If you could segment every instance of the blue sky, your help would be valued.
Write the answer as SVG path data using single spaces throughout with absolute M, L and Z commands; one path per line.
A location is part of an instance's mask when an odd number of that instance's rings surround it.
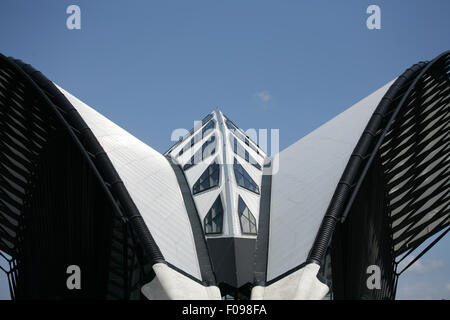
M 177 128 L 188 128 L 217 106 L 242 128 L 275 128 L 280 130 L 280 148 L 286 147 L 397 76 L 414 63 L 430 59 L 450 48 L 450 0 L 418 1 L 368 1 L 356 0 L 336 1 L 268 1 L 264 0 L 116 1 L 97 0 L 81 1 L 48 0 L 44 1 L 0 0 L 0 52 L 24 60 L 40 70 L 49 78 L 160 152 L 169 149 L 171 131 Z M 449 236 L 422 260 L 424 269 L 407 273 L 400 284 L 399 295 L 408 298 L 416 290 L 418 294 L 410 298 L 426 298 L 425 289 L 414 289 L 421 282 L 431 286 L 424 276 L 437 277 L 433 298 L 450 298 L 450 258 L 448 252 L 450 241 Z M 66 8 L 73 3 L 81 7 L 81 30 L 67 30 L 66 25 Z M 381 7 L 381 30 L 366 29 L 366 9 L 371 3 Z M 427 272 L 427 260 L 442 260 Z M 4 297 L 5 287 L 0 281 L 0 297 Z

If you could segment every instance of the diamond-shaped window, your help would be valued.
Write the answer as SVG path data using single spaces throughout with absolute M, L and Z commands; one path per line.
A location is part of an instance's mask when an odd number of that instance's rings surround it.
M 185 152 L 191 148 L 193 146 L 199 141 L 200 141 L 210 133 L 215 127 L 215 120 L 210 120 L 202 129 L 202 130 L 192 137 L 190 143 L 187 143 L 179 152 L 179 156 L 180 156 Z
M 222 233 L 223 221 L 223 208 L 220 195 L 219 195 L 216 200 L 213 204 L 211 208 L 208 212 L 204 219 L 204 224 L 205 234 L 218 234 Z
M 241 197 L 239 196 L 238 210 L 240 221 L 241 229 L 243 234 L 250 234 L 254 235 L 257 234 L 256 220 L 255 218 Z
M 259 188 L 258 186 L 250 176 L 247 172 L 238 162 L 235 157 L 234 159 L 234 163 L 233 167 L 237 184 L 242 187 L 258 194 L 259 194 Z
M 239 155 L 239 156 L 259 170 L 261 170 L 261 166 L 250 154 L 247 149 L 244 148 L 238 140 L 237 138 L 232 135 L 230 135 L 230 141 L 233 147 L 233 150 L 235 154 Z
M 212 135 L 202 146 L 191 158 L 183 167 L 183 170 L 186 170 L 199 163 L 204 159 L 214 154 L 215 152 L 215 148 L 216 144 L 214 135 Z
M 202 174 L 193 186 L 193 194 L 196 194 L 212 188 L 218 185 L 219 183 L 220 168 L 219 164 L 215 161 L 210 165 L 209 165 L 205 171 Z

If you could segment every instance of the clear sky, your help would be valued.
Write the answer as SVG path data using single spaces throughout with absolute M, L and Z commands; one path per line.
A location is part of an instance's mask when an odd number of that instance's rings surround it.
M 192 128 L 194 120 L 199 120 L 217 106 L 242 128 L 274 128 L 280 130 L 280 145 L 283 149 L 394 78 L 416 62 L 430 59 L 450 48 L 450 0 L 388 1 L 348 0 L 344 1 L 206 0 L 115 1 L 97 0 L 80 1 L 50 0 L 40 1 L 0 0 L 0 53 L 27 61 L 49 78 L 160 152 L 166 151 L 171 146 L 170 135 L 175 128 Z M 421 261 L 422 266 L 405 274 L 398 292 L 398 298 L 450 298 L 450 241 L 449 236 Z M 69 30 L 66 26 L 66 7 L 76 3 L 81 9 L 81 30 Z M 381 30 L 370 30 L 366 27 L 367 7 L 376 3 L 381 9 Z M 7 297 L 4 280 L 0 285 L 0 297 Z

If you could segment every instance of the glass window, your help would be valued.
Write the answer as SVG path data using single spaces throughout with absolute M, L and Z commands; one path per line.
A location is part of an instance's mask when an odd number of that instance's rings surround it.
M 230 131 L 234 134 L 247 145 L 258 154 L 260 154 L 259 151 L 259 149 L 252 143 L 250 143 L 250 141 L 247 136 L 242 133 L 241 130 L 236 127 L 231 121 L 227 119 L 226 121 L 226 125 Z
M 168 154 L 174 150 L 178 145 L 184 141 L 190 136 L 193 134 L 196 128 L 192 128 L 184 137 L 180 137 L 178 141 L 164 154 Z M 209 114 L 202 120 L 201 125 L 202 126 L 206 125 L 204 124 L 206 123 L 213 118 L 213 114 Z M 215 127 L 215 121 L 211 124 L 210 122 L 209 125 L 210 126 Z M 181 150 L 178 155 L 182 155 L 185 150 Z M 203 130 L 206 131 L 206 130 L 207 129 Z
M 200 141 L 212 131 L 215 127 L 215 120 L 212 120 L 206 124 L 202 129 L 201 131 L 197 133 L 194 137 L 191 138 L 190 143 L 188 143 L 180 150 L 179 155 L 180 156 L 186 151 L 193 146 L 199 141 Z
M 220 195 L 218 197 L 205 217 L 204 222 L 205 234 L 215 234 L 222 233 L 223 217 L 223 208 Z
M 239 196 L 238 210 L 240 221 L 241 229 L 243 234 L 257 234 L 256 221 L 255 217 L 253 215 L 241 197 Z
M 207 168 L 202 174 L 193 186 L 193 194 L 196 194 L 214 187 L 218 185 L 219 183 L 220 168 L 216 161 L 213 162 L 215 163 L 213 163 L 207 167 Z
M 208 134 L 209 134 L 210 130 L 213 130 L 215 127 L 215 122 L 216 124 L 215 120 L 211 120 L 208 124 L 204 126 L 201 133 L 202 133 L 202 137 Z
M 212 120 L 213 114 L 211 113 L 206 116 L 205 117 L 202 121 L 202 125 L 209 121 L 211 118 Z
M 230 135 L 231 145 L 232 143 L 234 153 L 238 155 L 246 161 L 251 164 L 259 170 L 261 170 L 261 166 L 249 153 L 237 140 L 234 136 Z
M 237 137 L 243 141 L 245 141 L 246 138 L 245 135 L 242 134 L 240 130 L 236 127 L 234 125 L 231 121 L 227 119 L 226 121 L 226 125 L 228 129 L 234 133 Z
M 236 180 L 238 185 L 247 189 L 254 192 L 259 194 L 259 187 L 245 170 L 238 162 L 235 157 L 234 159 L 234 163 L 233 167 L 235 175 Z
M 215 137 L 213 134 L 202 146 L 191 158 L 183 167 L 183 170 L 186 170 L 190 168 L 204 159 L 214 154 L 215 152 Z

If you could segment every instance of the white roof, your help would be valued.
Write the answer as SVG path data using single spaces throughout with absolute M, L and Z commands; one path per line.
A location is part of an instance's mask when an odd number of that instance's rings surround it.
M 304 263 L 312 246 L 326 210 L 342 174 L 355 147 L 376 107 L 395 79 L 306 136 L 279 153 L 279 168 L 272 178 L 269 243 L 267 279 L 268 281 Z
M 78 112 L 92 131 L 111 161 L 143 218 L 156 243 L 160 249 L 166 261 L 193 276 L 201 280 L 199 264 L 192 231 L 180 189 L 175 174 L 168 161 L 165 157 L 63 89 L 58 87 Z

